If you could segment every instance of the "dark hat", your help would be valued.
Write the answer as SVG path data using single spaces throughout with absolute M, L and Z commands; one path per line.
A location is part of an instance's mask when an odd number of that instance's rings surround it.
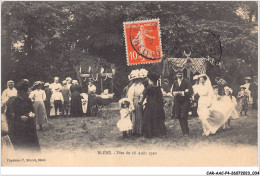
M 29 87 L 29 81 L 27 79 L 23 79 L 21 80 L 17 83 L 16 88 L 18 91 L 27 91 Z
M 156 82 L 160 77 L 160 76 L 154 73 L 150 72 L 149 71 L 147 76 L 151 81 Z

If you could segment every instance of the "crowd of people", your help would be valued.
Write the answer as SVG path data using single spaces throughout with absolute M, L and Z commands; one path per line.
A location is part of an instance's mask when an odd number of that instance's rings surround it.
M 73 117 L 79 117 L 83 115 L 91 115 L 91 109 L 93 99 L 93 95 L 96 91 L 96 88 L 91 79 L 89 80 L 88 91 L 87 93 L 82 93 L 81 88 L 77 80 L 73 80 L 68 76 L 60 85 L 58 77 L 54 77 L 54 82 L 50 84 L 47 82 L 37 81 L 33 83 L 33 86 L 30 86 L 29 80 L 25 79 L 21 80 L 15 85 L 13 80 L 7 81 L 7 88 L 3 91 L 1 99 L 1 106 L 2 112 L 1 116 L 2 126 L 2 142 L 7 146 L 17 149 L 29 149 L 33 151 L 39 151 L 40 149 L 39 143 L 36 130 L 39 125 L 39 130 L 43 131 L 43 125 L 47 124 L 49 116 L 57 116 L 68 117 L 69 115 Z
M 209 77 L 205 74 L 195 75 L 192 81 L 195 85 L 192 85 L 190 80 L 185 78 L 182 70 L 177 71 L 176 74 L 177 79 L 174 81 L 172 86 L 168 85 L 168 81 L 164 79 L 162 86 L 158 83 L 160 76 L 142 69 L 140 70 L 133 70 L 128 77 L 129 77 L 129 84 L 124 88 L 125 97 L 119 101 L 121 108 L 121 118 L 118 122 L 117 125 L 120 131 L 123 131 L 123 137 L 127 138 L 132 136 L 161 137 L 166 135 L 164 106 L 165 100 L 164 98 L 169 96 L 173 97 L 172 110 L 172 116 L 176 117 L 179 121 L 183 136 L 188 136 L 189 134 L 188 117 L 191 115 L 198 116 L 202 124 L 203 135 L 207 136 L 211 134 L 215 134 L 220 128 L 229 129 L 231 124 L 231 120 L 238 119 L 240 116 L 247 117 L 247 113 L 249 106 L 256 110 L 257 106 L 257 77 L 254 75 L 254 81 L 250 83 L 251 77 L 245 77 L 245 84 L 241 85 L 237 96 L 233 96 L 233 90 L 229 87 L 227 82 L 222 78 L 216 77 L 215 81 L 217 85 L 212 85 Z
M 189 136 L 188 116 L 192 110 L 193 116 L 198 116 L 202 124 L 203 135 L 207 136 L 211 134 L 215 134 L 219 128 L 227 129 L 230 128 L 231 120 L 236 119 L 242 116 L 246 117 L 249 107 L 257 109 L 257 93 L 258 89 L 257 76 L 252 82 L 250 77 L 245 77 L 245 84 L 240 86 L 240 90 L 237 94 L 237 96 L 233 96 L 233 90 L 229 87 L 227 82 L 221 78 L 215 78 L 216 85 L 212 85 L 209 78 L 206 74 L 194 75 L 193 80 L 194 86 L 189 79 L 185 78 L 182 70 L 176 71 L 176 79 L 171 86 L 164 80 L 164 86 L 160 86 L 160 76 L 144 69 L 134 70 L 128 76 L 129 82 L 124 91 L 124 96 L 119 102 L 121 119 L 117 122 L 117 126 L 125 139 L 134 136 L 138 137 L 143 136 L 148 138 L 155 137 L 162 137 L 166 136 L 165 115 L 164 107 L 165 105 L 164 96 L 173 97 L 173 116 L 178 117 L 183 136 Z M 1 104 L 2 112 L 1 116 L 2 126 L 2 143 L 7 146 L 17 149 L 29 149 L 32 151 L 40 151 L 40 147 L 37 135 L 37 124 L 40 130 L 44 130 L 44 125 L 48 123 L 48 118 L 53 115 L 66 117 L 70 116 L 79 117 L 85 114 L 91 116 L 91 107 L 94 106 L 94 100 L 96 91 L 96 87 L 90 78 L 87 93 L 82 93 L 81 87 L 77 80 L 73 80 L 69 77 L 65 80 L 59 83 L 59 78 L 55 77 L 54 82 L 50 84 L 39 81 L 34 82 L 32 87 L 27 79 L 23 79 L 16 84 L 11 80 L 7 82 L 7 89 L 3 91 Z M 108 91 L 104 91 L 107 97 Z
M 149 72 L 144 69 L 139 70 L 133 70 L 128 77 L 129 79 L 129 83 L 124 90 L 126 96 L 119 101 L 119 103 L 121 108 L 120 112 L 121 118 L 117 124 L 118 129 L 123 132 L 123 136 L 125 139 L 132 136 L 138 136 L 136 137 L 144 136 L 149 138 L 154 137 L 162 137 L 166 135 L 165 117 L 165 113 L 163 107 L 163 97 L 161 89 L 157 84 L 160 77 L 156 74 Z

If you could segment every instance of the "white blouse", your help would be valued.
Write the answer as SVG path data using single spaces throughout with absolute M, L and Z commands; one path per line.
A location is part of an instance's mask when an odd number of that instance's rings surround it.
M 96 86 L 94 85 L 90 86 L 88 86 L 88 93 L 96 93 Z
M 51 92 L 56 92 L 54 91 L 58 88 L 61 89 L 62 87 L 60 83 L 53 83 L 51 84 L 50 84 L 49 88 L 53 91 Z
M 15 96 L 16 98 L 17 94 L 17 91 L 14 87 L 12 90 L 8 88 L 4 90 L 2 94 L 2 98 L 1 96 L 2 100 L 2 104 L 5 104 L 8 100 L 10 97 Z
M 45 91 L 41 90 L 35 90 L 31 92 L 29 96 L 29 98 L 33 101 L 45 101 L 46 100 L 46 96 Z
M 129 89 L 127 93 L 128 97 L 132 102 L 134 98 L 138 98 L 141 99 L 144 89 L 145 89 L 143 84 L 139 83 L 137 84 L 133 84 Z

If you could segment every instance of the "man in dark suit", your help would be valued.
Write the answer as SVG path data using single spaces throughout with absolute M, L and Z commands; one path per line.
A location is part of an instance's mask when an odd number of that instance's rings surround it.
M 187 122 L 188 115 L 188 111 L 190 107 L 190 99 L 193 92 L 192 86 L 189 80 L 184 78 L 183 77 L 183 73 L 182 71 L 178 71 L 176 76 L 177 78 L 177 80 L 173 82 L 172 92 L 173 96 L 175 96 L 174 106 L 175 108 L 175 114 L 176 116 L 179 120 L 183 135 L 185 136 L 189 134 L 188 121 Z

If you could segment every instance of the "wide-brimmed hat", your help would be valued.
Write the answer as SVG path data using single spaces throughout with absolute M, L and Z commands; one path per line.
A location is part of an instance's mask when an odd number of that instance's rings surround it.
M 139 73 L 139 77 L 142 78 L 146 78 L 148 73 L 149 72 L 145 69 L 140 69 Z
M 149 71 L 147 76 L 151 81 L 156 82 L 160 77 L 160 76 L 154 73 L 150 72 Z
M 251 80 L 251 77 L 246 77 L 243 79 L 247 80 Z
M 123 106 L 121 105 L 127 103 L 130 105 L 132 104 L 131 100 L 127 98 L 123 98 L 119 100 L 119 107 Z
M 19 81 L 16 85 L 16 89 L 19 91 L 27 91 L 29 87 L 29 83 L 28 79 L 23 79 Z
M 140 71 L 138 70 L 132 70 L 128 77 L 130 82 L 132 80 L 135 79 L 140 78 Z

